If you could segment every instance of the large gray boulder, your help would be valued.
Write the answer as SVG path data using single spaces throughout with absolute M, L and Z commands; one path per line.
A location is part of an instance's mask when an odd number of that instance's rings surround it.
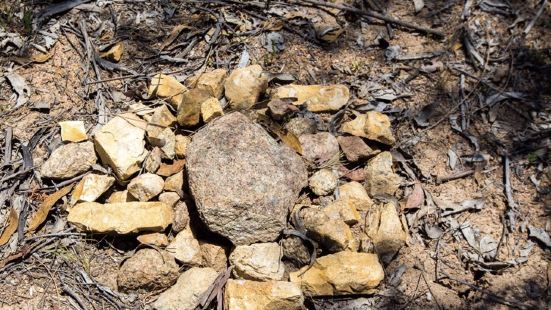
M 300 191 L 307 183 L 307 171 L 303 160 L 288 147 L 280 145 L 261 127 L 255 124 L 244 115 L 236 112 L 220 117 L 196 133 L 187 149 L 187 169 L 191 191 L 202 219 L 211 230 L 224 236 L 237 245 L 274 241 L 284 227 L 289 209 L 294 205 Z

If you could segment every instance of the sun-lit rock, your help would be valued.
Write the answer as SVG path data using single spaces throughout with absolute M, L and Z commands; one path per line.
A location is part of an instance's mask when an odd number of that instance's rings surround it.
M 234 280 L 230 279 L 226 284 L 224 298 L 224 308 L 230 310 L 240 310 L 244 309 L 253 310 L 297 310 L 301 309 L 304 302 L 304 297 L 299 286 L 295 283 L 280 281 L 274 281 L 262 282 L 246 280 Z
M 252 65 L 250 66 L 233 70 L 225 81 L 225 95 L 233 109 L 238 110 L 243 110 L 251 108 L 255 104 L 256 104 L 260 96 L 266 89 L 268 85 L 268 81 L 266 76 L 264 76 L 262 67 L 258 65 Z
M 166 99 L 174 108 L 178 108 L 178 105 L 182 102 L 183 94 L 189 90 L 186 87 L 173 77 L 168 75 L 162 74 L 156 74 L 151 80 L 150 85 L 148 89 L 148 97 L 157 97 Z
M 233 273 L 238 278 L 262 281 L 271 280 L 282 280 L 284 275 L 285 268 L 281 260 L 281 249 L 278 243 L 257 243 L 246 246 L 238 246 L 234 249 L 229 258 L 230 264 L 234 266 Z
M 322 112 L 337 111 L 343 107 L 349 100 L 350 96 L 348 88 L 344 85 L 296 85 L 292 84 L 278 87 L 272 94 L 272 98 L 282 99 L 289 98 L 297 98 L 292 104 L 299 105 L 305 105 L 308 110 L 312 112 Z
M 84 122 L 80 121 L 64 121 L 59 123 L 61 130 L 61 137 L 62 141 L 75 142 L 80 142 L 84 141 L 88 139 L 86 132 L 85 125 L 84 127 Z

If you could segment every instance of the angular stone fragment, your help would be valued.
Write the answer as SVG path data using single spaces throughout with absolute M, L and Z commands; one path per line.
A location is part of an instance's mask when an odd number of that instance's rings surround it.
M 244 68 L 238 68 L 232 71 L 225 82 L 225 95 L 233 109 L 238 110 L 243 110 L 251 108 L 258 100 L 261 94 L 266 90 L 268 83 L 267 77 L 264 76 L 261 66 L 257 65 L 252 65 Z
M 338 183 L 338 179 L 335 173 L 334 173 L 329 169 L 321 169 L 316 172 L 310 177 L 309 182 L 309 186 L 316 195 L 320 196 L 324 196 L 332 193 L 335 188 L 337 187 Z
M 150 97 L 154 96 L 166 99 L 174 108 L 178 108 L 179 104 L 182 102 L 183 94 L 189 90 L 187 88 L 174 78 L 174 77 L 162 74 L 157 74 L 151 79 L 151 83 L 148 90 L 148 96 Z
M 87 140 L 87 136 L 85 127 L 84 122 L 80 121 L 64 121 L 59 123 L 61 130 L 61 137 L 62 141 L 75 142 L 79 142 Z
M 135 122 L 127 117 L 120 116 L 116 116 L 95 133 L 94 140 L 96 150 L 104 163 L 110 166 L 118 177 L 122 180 L 126 180 L 132 175 L 140 169 L 140 165 L 147 155 L 144 138 L 145 133 L 144 129 L 134 126 Z
M 374 207 L 366 220 L 366 233 L 372 241 L 375 247 L 375 250 L 384 262 L 388 263 L 395 255 L 405 243 L 407 235 L 403 228 L 401 221 L 395 206 L 393 203 L 387 203 L 378 207 Z
M 93 143 L 89 142 L 83 142 L 81 143 L 70 143 L 59 147 L 52 152 L 49 158 L 45 161 L 40 170 L 42 177 L 57 179 L 68 179 L 87 171 L 92 165 L 96 163 L 97 158 L 94 149 Z
M 174 285 L 164 292 L 160 294 L 158 299 L 153 304 L 153 309 L 162 310 L 194 310 L 198 305 L 202 295 L 214 282 L 218 275 L 218 274 L 213 268 L 201 268 L 193 267 L 182 274 Z
M 316 121 L 310 118 L 296 117 L 290 120 L 285 126 L 285 129 L 289 131 L 299 138 L 302 135 L 311 134 L 315 134 L 317 131 L 317 126 Z
M 176 135 L 175 138 L 175 153 L 177 158 L 184 158 L 186 153 L 187 145 L 191 142 L 191 138 L 187 136 L 180 135 Z
M 336 252 L 346 250 L 357 251 L 358 245 L 352 234 L 350 227 L 340 218 L 332 218 L 327 215 L 322 208 L 313 207 L 301 210 L 304 227 L 308 230 L 309 235 L 314 239 L 321 243 L 322 246 L 330 252 Z
M 157 290 L 166 288 L 172 285 L 178 277 L 179 273 L 179 268 L 174 259 L 171 255 L 164 251 L 159 251 L 155 249 L 146 249 L 140 250 L 122 264 L 118 273 L 117 279 L 118 289 L 124 292 L 134 291 L 138 290 L 147 291 Z
M 203 73 L 197 80 L 195 87 L 199 89 L 207 91 L 209 95 L 218 99 L 222 97 L 224 90 L 224 82 L 227 75 L 227 69 L 215 69 L 215 70 L 208 72 Z
M 157 138 L 158 139 L 163 142 L 158 145 L 159 146 L 160 146 L 162 152 L 163 158 L 173 159 L 175 155 L 175 135 L 171 129 L 169 128 L 165 128 Z
M 173 160 L 175 161 L 171 164 L 166 164 L 162 163 L 156 173 L 158 175 L 166 177 L 170 176 L 179 172 L 183 169 L 186 162 L 185 160 Z
M 167 247 L 166 250 L 170 253 L 180 262 L 187 265 L 194 266 L 200 266 L 202 263 L 201 248 L 199 242 L 195 237 L 190 229 L 186 227 L 186 229 L 179 232 L 174 239 Z
M 154 147 L 149 153 L 145 160 L 144 165 L 146 171 L 150 173 L 155 173 L 159 168 L 162 162 L 162 150 L 158 147 Z
M 164 192 L 160 194 L 158 198 L 159 201 L 163 202 L 172 207 L 175 207 L 178 202 L 180 199 L 180 195 L 174 192 Z
M 304 267 L 300 271 L 290 273 L 290 281 L 300 284 L 302 291 L 307 295 L 314 296 L 318 296 L 358 294 L 366 294 L 373 293 L 375 289 L 384 278 L 384 270 L 379 262 L 376 254 L 361 253 L 345 251 L 324 256 L 317 259 L 312 267 L 303 273 L 308 266 Z
M 159 247 L 166 247 L 168 244 L 168 239 L 166 235 L 165 234 L 157 233 L 148 233 L 137 236 L 137 239 L 140 243 L 148 245 L 153 245 Z M 173 262 L 174 260 L 175 259 L 171 257 Z
M 88 174 L 79 182 L 73 191 L 71 199 L 71 204 L 75 204 L 79 201 L 93 202 L 98 198 L 112 186 L 115 182 L 115 178 L 106 175 L 92 174 Z
M 227 266 L 227 259 L 226 254 L 224 248 L 218 245 L 209 243 L 201 243 L 200 241 L 200 245 L 202 261 L 201 265 L 204 267 L 209 267 L 214 269 L 219 272 L 224 271 Z
M 402 178 L 396 174 L 394 172 L 392 168 L 392 156 L 390 152 L 383 152 L 370 159 L 364 169 L 367 181 L 367 189 L 370 196 L 385 195 L 383 194 L 394 195 L 401 183 Z
M 164 181 L 159 175 L 149 173 L 145 173 L 138 176 L 131 180 L 127 187 L 128 192 L 134 197 L 141 201 L 148 201 L 152 198 L 158 195 L 162 192 L 164 185 Z
M 292 111 L 298 111 L 298 108 L 297 108 L 291 104 L 283 100 L 279 99 L 273 99 L 268 103 L 268 107 L 270 114 L 270 116 L 274 119 L 279 121 L 281 120 Z
M 193 89 L 183 95 L 182 101 L 178 108 L 177 120 L 180 125 L 188 127 L 197 125 L 199 123 L 201 115 L 201 109 L 202 103 L 211 97 L 206 91 L 198 89 Z
M 69 210 L 67 220 L 76 226 L 79 230 L 100 233 L 114 233 L 123 234 L 134 233 L 142 231 L 163 231 L 166 227 L 172 223 L 174 212 L 169 206 L 161 202 L 137 202 L 115 203 L 102 204 L 93 202 L 84 202 L 76 205 Z
M 307 182 L 306 168 L 300 157 L 290 149 L 280 145 L 259 126 L 240 113 L 231 113 L 217 119 L 196 133 L 187 150 L 187 166 L 190 188 L 201 217 L 211 230 L 225 236 L 235 244 L 248 244 L 260 241 L 273 241 L 278 237 L 285 224 L 289 206 L 293 205 L 301 189 Z
M 128 202 L 137 201 L 137 200 L 134 196 L 129 195 L 127 190 L 123 190 L 125 191 L 116 191 L 111 194 L 107 200 L 107 203 L 117 203 Z
M 205 123 L 209 122 L 215 118 L 224 115 L 223 110 L 221 105 L 218 99 L 213 97 L 212 97 L 201 103 L 201 112 L 202 118 Z
M 291 98 L 297 98 L 292 104 L 301 105 L 305 104 L 308 110 L 312 112 L 321 112 L 336 111 L 342 108 L 349 100 L 350 96 L 348 88 L 344 85 L 292 85 L 279 86 L 274 92 L 271 97 L 280 99 Z
M 365 114 L 360 115 L 353 120 L 343 124 L 342 131 L 358 137 L 362 137 L 389 145 L 393 145 L 395 143 L 395 139 L 392 133 L 390 120 L 387 115 L 381 113 L 376 111 L 370 111 Z
M 348 203 L 357 210 L 366 211 L 373 205 L 373 201 L 369 196 L 363 185 L 357 182 L 353 181 L 339 186 L 338 191 L 338 200 L 348 200 Z
M 371 149 L 363 140 L 361 137 L 353 136 L 338 136 L 337 140 L 340 146 L 348 161 L 353 162 L 364 159 L 368 158 L 380 152 L 381 151 Z
M 233 310 L 240 310 L 244 309 L 253 310 L 297 310 L 301 309 L 304 302 L 304 297 L 298 285 L 294 283 L 279 281 L 260 282 L 245 280 L 235 280 L 229 279 L 226 285 L 224 297 L 224 309 Z
M 247 246 L 238 246 L 234 249 L 229 258 L 230 264 L 234 266 L 233 272 L 234 276 L 244 279 L 263 281 L 270 280 L 282 280 L 284 275 L 285 269 L 280 259 L 281 255 L 281 249 L 278 243 L 258 243 Z
M 339 152 L 339 146 L 337 141 L 335 137 L 331 134 L 327 132 L 321 132 L 316 134 L 307 134 L 299 136 L 299 140 L 301 144 L 303 151 L 303 156 L 308 160 L 313 162 L 324 163 L 337 156 Z
M 183 184 L 184 182 L 183 171 L 181 171 L 171 176 L 167 177 L 164 183 L 164 190 L 178 193 L 182 198 L 183 196 Z
M 149 124 L 154 125 L 156 125 L 162 128 L 165 128 L 173 125 L 176 123 L 177 119 L 167 107 L 165 104 L 162 105 L 154 109 L 154 112 L 149 121 Z

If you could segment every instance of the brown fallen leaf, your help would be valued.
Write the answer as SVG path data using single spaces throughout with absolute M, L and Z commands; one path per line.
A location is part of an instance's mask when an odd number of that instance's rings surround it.
M 1 246 L 7 243 L 12 235 L 14 233 L 17 231 L 18 223 L 18 219 L 19 221 L 18 215 L 14 208 L 12 208 L 8 217 L 8 220 L 6 225 L 5 228 L 0 236 L 0 246 Z
M 116 62 L 119 62 L 121 58 L 124 51 L 124 45 L 122 42 L 118 42 L 106 51 L 100 54 L 100 57 L 109 60 Z
M 404 209 L 416 209 L 420 207 L 423 203 L 425 199 L 423 188 L 419 182 L 416 182 L 413 191 L 409 196 L 406 203 Z
M 177 173 L 181 171 L 184 167 L 186 161 L 184 159 L 180 160 L 176 160 L 171 164 L 167 164 L 163 163 L 159 168 L 156 173 L 156 174 L 160 176 L 167 177 Z
M 57 201 L 70 192 L 73 187 L 73 183 L 47 196 L 41 204 L 39 208 L 32 216 L 29 222 L 27 227 L 26 234 L 29 235 L 33 233 L 46 219 L 50 210 L 54 206 Z

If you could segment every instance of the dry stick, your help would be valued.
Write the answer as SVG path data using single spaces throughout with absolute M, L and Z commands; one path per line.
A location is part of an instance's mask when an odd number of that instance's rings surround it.
M 369 11 L 365 11 L 355 8 L 347 6 L 320 1 L 312 0 L 303 0 L 301 1 L 316 5 L 334 8 L 358 14 L 374 18 L 390 23 L 404 27 L 412 29 L 434 35 L 441 38 L 445 37 L 444 33 L 439 31 L 419 26 L 418 25 L 406 22 L 387 16 L 375 12 Z
M 510 231 L 514 230 L 515 222 L 515 218 L 516 204 L 514 201 L 511 188 L 510 181 L 510 165 L 509 158 L 506 154 L 504 157 L 503 155 L 504 175 L 504 189 L 507 201 L 508 209 L 506 212 L 509 222 L 509 227 Z
M 524 31 L 524 34 L 527 35 L 533 27 L 535 24 L 537 20 L 541 15 L 543 12 L 547 2 L 547 0 L 542 0 L 541 3 L 541 5 L 538 11 L 535 16 L 527 26 Z
M 5 140 L 5 146 L 4 161 L 4 165 L 9 165 L 11 161 L 12 151 L 12 145 L 13 131 L 12 127 L 8 127 L 7 129 L 6 127 Z

